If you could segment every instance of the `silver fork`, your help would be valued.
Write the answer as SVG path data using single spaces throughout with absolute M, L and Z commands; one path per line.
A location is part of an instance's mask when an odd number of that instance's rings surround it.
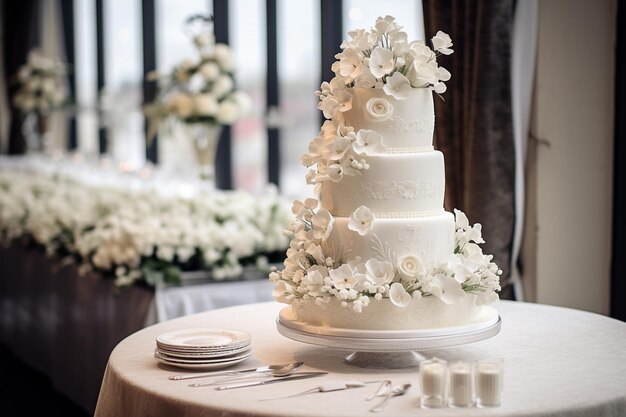
M 391 381 L 389 380 L 383 380 L 378 388 L 375 393 L 366 398 L 366 401 L 370 401 L 386 392 L 391 385 Z
M 396 396 L 400 396 L 406 393 L 410 388 L 412 384 L 405 384 L 396 386 L 386 395 L 384 400 L 378 405 L 370 409 L 370 412 L 379 412 L 383 410 L 386 406 L 390 399 Z

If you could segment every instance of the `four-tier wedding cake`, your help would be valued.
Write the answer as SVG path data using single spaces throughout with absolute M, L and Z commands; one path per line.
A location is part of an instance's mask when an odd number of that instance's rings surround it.
M 321 86 L 319 107 L 327 120 L 301 160 L 310 170 L 306 177 L 308 183 L 316 184 L 317 197 L 295 202 L 292 208 L 295 218 L 287 231 L 293 236 L 283 270 L 271 272 L 270 278 L 276 285 L 274 294 L 278 301 L 291 305 L 281 313 L 286 318 L 311 325 L 364 330 L 393 330 L 432 329 L 493 321 L 498 312 L 486 305 L 498 300 L 500 270 L 489 255 L 484 255 L 478 244 L 483 243 L 480 224 L 471 225 L 459 209 L 453 214 L 444 210 L 445 171 L 443 154 L 433 148 L 434 113 L 433 94 L 444 94 L 450 73 L 437 63 L 437 56 L 453 53 L 450 37 L 441 31 L 432 40 L 433 49 L 421 41 L 408 42 L 407 35 L 391 16 L 377 19 L 372 29 L 351 31 L 332 67 L 335 77 Z

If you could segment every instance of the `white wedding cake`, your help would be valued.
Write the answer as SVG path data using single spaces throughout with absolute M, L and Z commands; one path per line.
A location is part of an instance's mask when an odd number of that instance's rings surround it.
M 283 318 L 311 325 L 343 329 L 382 330 L 434 329 L 476 324 L 494 320 L 498 313 L 487 305 L 498 299 L 500 270 L 489 255 L 484 255 L 478 244 L 483 243 L 480 224 L 471 226 L 463 212 L 456 210 L 454 215 L 444 210 L 445 171 L 443 154 L 433 148 L 434 115 L 433 92 L 441 95 L 451 74 L 437 63 L 437 56 L 452 54 L 450 37 L 441 31 L 432 39 L 433 49 L 420 41 L 410 42 L 393 17 L 378 18 L 373 29 L 349 32 L 350 40 L 344 41 L 332 67 L 336 77 L 321 86 L 319 107 L 327 119 L 318 135 L 311 142 L 301 162 L 310 169 L 305 180 L 316 185 L 318 197 L 293 202 L 295 218 L 287 231 L 293 236 L 283 270 L 271 272 L 270 278 L 276 285 L 274 294 L 278 301 L 291 305 L 281 313 Z

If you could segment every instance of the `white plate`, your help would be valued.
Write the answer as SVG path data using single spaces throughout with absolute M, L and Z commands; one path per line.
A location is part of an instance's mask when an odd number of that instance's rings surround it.
M 222 357 L 212 357 L 208 358 L 198 357 L 184 357 L 174 356 L 162 351 L 157 348 L 155 351 L 155 356 L 174 362 L 197 363 L 203 363 L 224 362 L 238 359 L 244 356 L 249 356 L 251 353 L 251 349 L 248 349 L 239 353 Z
M 215 348 L 199 347 L 185 347 L 166 345 L 162 344 L 157 341 L 156 346 L 162 349 L 184 353 L 212 354 L 213 353 L 218 354 L 229 351 L 234 350 L 245 348 L 251 345 L 249 342 L 244 343 L 240 343 L 219 347 Z
M 232 366 L 248 359 L 252 355 L 250 355 L 233 360 L 224 362 L 206 363 L 179 363 L 157 357 L 155 356 L 156 360 L 160 363 L 171 366 L 181 368 L 187 369 L 204 370 L 215 370 Z
M 169 356 L 181 358 L 195 359 L 214 359 L 226 357 L 236 355 L 247 351 L 250 349 L 250 345 L 246 345 L 240 348 L 218 351 L 196 351 L 174 350 L 161 347 L 157 345 L 157 349 L 159 352 Z
M 230 348 L 239 347 L 245 344 L 249 344 L 251 337 L 249 333 L 238 330 L 228 330 L 204 328 L 192 328 L 188 329 L 183 329 L 170 332 L 158 336 L 156 340 L 158 345 L 174 348 L 188 348 L 192 349 L 221 350 L 226 347 Z

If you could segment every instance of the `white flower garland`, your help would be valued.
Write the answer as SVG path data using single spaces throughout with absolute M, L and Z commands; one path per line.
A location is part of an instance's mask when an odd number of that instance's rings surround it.
M 266 254 L 284 250 L 288 245 L 288 240 L 283 231 L 290 218 L 287 202 L 278 196 L 275 189 L 256 197 L 244 192 L 223 192 L 201 193 L 191 198 L 173 197 L 146 192 L 132 192 L 80 183 L 61 177 L 54 177 L 43 174 L 0 170 L 0 243 L 7 244 L 14 241 L 27 238 L 44 247 L 49 254 L 57 254 L 79 262 L 83 268 L 90 268 L 115 276 L 117 285 L 129 285 L 139 280 L 152 284 L 158 279 L 176 281 L 182 269 L 210 270 L 213 279 L 220 280 L 239 276 L 245 263 L 263 262 Z
M 456 228 L 454 253 L 447 257 L 430 263 L 412 254 L 400 257 L 395 264 L 389 259 L 384 260 L 374 259 L 363 260 L 357 257 L 342 264 L 332 257 L 331 248 L 326 240 L 332 230 L 334 220 L 326 209 L 318 209 L 319 201 L 309 198 L 305 202 L 295 201 L 292 210 L 296 218 L 291 222 L 287 232 L 293 236 L 282 271 L 275 270 L 270 275 L 270 280 L 276 284 L 274 295 L 278 301 L 289 304 L 296 299 L 313 299 L 318 303 L 327 303 L 333 296 L 341 301 L 344 306 L 350 306 L 358 312 L 368 305 L 372 297 L 376 299 L 389 298 L 395 305 L 403 307 L 409 304 L 410 299 L 425 296 L 434 296 L 451 305 L 467 294 L 476 294 L 478 303 L 489 303 L 497 299 L 496 291 L 500 291 L 499 278 L 502 272 L 492 260 L 492 255 L 484 255 L 477 243 L 483 243 L 480 223 L 470 226 L 464 213 L 455 209 Z M 359 207 L 350 219 L 350 229 L 362 235 L 370 233 L 372 219 L 365 207 Z

